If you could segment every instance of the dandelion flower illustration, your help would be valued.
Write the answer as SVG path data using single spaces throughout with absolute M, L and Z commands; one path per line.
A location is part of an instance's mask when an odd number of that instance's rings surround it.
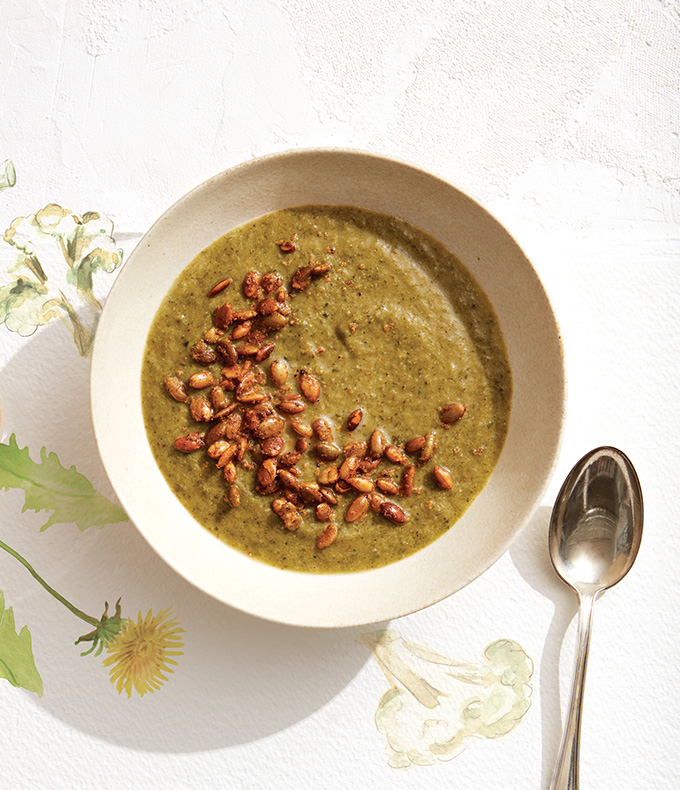
M 144 618 L 139 610 L 137 621 L 129 619 L 116 638 L 107 647 L 109 655 L 104 661 L 104 666 L 110 666 L 110 681 L 115 684 L 119 694 L 125 691 L 130 699 L 133 687 L 140 696 L 159 689 L 168 678 L 164 673 L 174 672 L 170 665 L 178 665 L 172 657 L 182 655 L 184 645 L 179 636 L 183 631 L 177 620 L 169 618 L 171 610 L 167 608 L 154 616 L 151 609 Z
M 75 606 L 50 585 L 21 554 L 0 540 L 0 549 L 16 559 L 46 591 L 76 616 L 94 629 L 79 637 L 74 644 L 91 642 L 91 647 L 80 655 L 98 657 L 106 647 L 108 654 L 102 664 L 109 669 L 110 681 L 115 684 L 120 695 L 124 689 L 130 699 L 133 688 L 141 696 L 159 689 L 168 678 L 164 673 L 175 672 L 170 665 L 178 665 L 172 657 L 182 655 L 184 645 L 179 635 L 184 632 L 175 618 L 171 619 L 171 608 L 165 609 L 154 616 L 151 609 L 144 618 L 140 610 L 136 621 L 122 617 L 121 598 L 116 602 L 113 613 L 109 614 L 107 602 L 100 618 L 93 617 Z M 42 681 L 37 673 L 32 655 L 30 634 L 25 627 L 19 634 L 15 633 L 13 609 L 9 607 L 3 614 L 3 596 L 0 590 L 0 680 L 7 679 L 14 685 L 42 694 Z

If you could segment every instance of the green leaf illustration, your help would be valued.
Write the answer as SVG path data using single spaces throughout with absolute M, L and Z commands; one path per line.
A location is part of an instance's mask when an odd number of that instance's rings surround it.
M 0 443 L 0 489 L 21 489 L 26 493 L 23 510 L 52 511 L 52 514 L 42 526 L 41 531 L 55 524 L 75 523 L 81 531 L 93 526 L 101 528 L 108 524 L 129 520 L 122 509 L 97 491 L 89 480 L 72 466 L 67 469 L 63 467 L 55 453 L 48 453 L 45 447 L 40 450 L 40 462 L 34 462 L 30 457 L 27 447 L 19 449 L 14 434 L 9 437 L 9 444 Z
M 13 686 L 23 688 L 43 696 L 43 683 L 36 667 L 32 652 L 31 635 L 25 625 L 17 635 L 15 628 L 15 621 L 12 607 L 5 609 L 4 594 L 0 590 L 0 677 L 9 681 Z

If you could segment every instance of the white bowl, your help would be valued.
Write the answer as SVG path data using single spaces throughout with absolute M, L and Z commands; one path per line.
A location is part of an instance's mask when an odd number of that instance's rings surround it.
M 250 161 L 209 179 L 177 202 L 148 231 L 118 275 L 101 317 L 95 341 L 91 378 L 92 415 L 97 443 L 112 484 L 130 518 L 159 555 L 186 579 L 221 601 L 257 616 L 295 625 L 338 627 L 388 620 L 420 609 L 455 593 L 492 565 L 502 555 L 539 503 L 556 461 L 563 425 L 565 385 L 562 345 L 554 314 L 536 272 L 509 233 L 477 203 L 451 185 L 412 166 L 367 153 L 338 149 L 294 150 Z M 140 381 L 145 342 L 155 312 L 176 277 L 198 253 L 230 229 L 275 209 L 311 203 L 355 205 L 400 217 L 439 239 L 463 262 L 483 288 L 495 308 L 506 342 L 513 378 L 512 410 L 506 443 L 488 484 L 455 526 L 429 546 L 402 560 L 376 570 L 337 574 L 312 574 L 279 569 L 251 558 L 221 542 L 195 520 L 173 494 L 155 462 L 146 435 L 142 415 Z

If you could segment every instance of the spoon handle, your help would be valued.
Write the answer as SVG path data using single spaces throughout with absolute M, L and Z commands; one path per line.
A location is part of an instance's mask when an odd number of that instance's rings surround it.
M 579 790 L 579 752 L 580 730 L 583 696 L 594 607 L 596 595 L 579 595 L 580 602 L 579 617 L 578 643 L 569 713 L 564 729 L 558 756 L 549 790 Z

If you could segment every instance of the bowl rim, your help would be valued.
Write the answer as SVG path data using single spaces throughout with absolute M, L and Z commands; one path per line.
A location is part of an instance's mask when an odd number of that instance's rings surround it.
M 346 627 L 369 624 L 407 615 L 428 607 L 459 591 L 488 570 L 505 552 L 533 515 L 546 491 L 557 465 L 564 436 L 567 395 L 566 363 L 560 325 L 548 293 L 536 269 L 516 239 L 494 215 L 477 200 L 443 177 L 404 160 L 362 149 L 347 147 L 320 146 L 289 149 L 273 152 L 238 163 L 202 181 L 178 199 L 157 218 L 144 234 L 123 264 L 108 294 L 94 341 L 90 373 L 91 417 L 96 445 L 113 489 L 125 508 L 126 494 L 121 495 L 117 478 L 110 471 L 103 432 L 97 413 L 97 383 L 101 370 L 108 329 L 107 305 L 116 303 L 118 293 L 124 289 L 126 280 L 122 275 L 141 254 L 148 241 L 173 215 L 192 202 L 201 193 L 219 182 L 231 180 L 243 171 L 284 160 L 314 156 L 341 157 L 370 160 L 408 172 L 413 176 L 422 177 L 446 190 L 452 190 L 498 227 L 516 249 L 527 266 L 527 273 L 533 277 L 549 313 L 557 347 L 559 365 L 555 372 L 559 385 L 555 394 L 560 411 L 547 463 L 521 518 L 515 519 L 503 540 L 498 541 L 488 562 L 476 568 L 459 584 L 449 591 L 441 592 L 425 601 L 420 600 L 412 605 L 398 607 L 389 614 L 382 611 L 371 616 L 345 617 L 323 621 L 271 613 L 242 600 L 226 599 L 203 581 L 182 568 L 154 538 L 130 516 L 130 520 L 154 550 L 174 571 L 212 597 L 241 611 L 274 622 L 307 627 Z M 347 573 L 313 574 L 276 568 L 254 560 L 279 574 L 307 575 L 320 579 L 337 579 L 370 575 L 380 578 L 385 568 L 401 565 L 426 550 L 427 546 L 415 554 L 381 568 Z M 211 540 L 215 540 L 205 529 L 201 528 Z M 468 262 L 461 261 L 468 270 Z M 229 547 L 233 553 L 241 553 Z M 428 545 L 433 546 L 439 539 Z

